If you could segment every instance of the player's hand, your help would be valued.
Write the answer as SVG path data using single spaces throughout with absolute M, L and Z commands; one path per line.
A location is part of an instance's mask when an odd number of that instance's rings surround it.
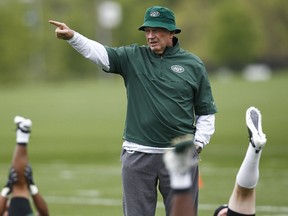
M 12 191 L 12 187 L 14 184 L 15 183 L 18 181 L 18 177 L 17 173 L 14 168 L 15 167 L 11 167 L 8 174 L 8 179 L 6 184 L 6 188 L 7 187 L 11 188 Z
M 68 27 L 65 23 L 57 22 L 59 21 L 49 20 L 49 23 L 57 27 L 55 30 L 55 36 L 59 39 L 67 40 L 71 39 L 74 35 L 74 31 Z
M 11 167 L 8 174 L 8 179 L 5 186 L 4 187 L 1 192 L 1 196 L 6 197 L 12 192 L 13 187 L 14 183 L 16 183 L 18 181 L 18 177 L 17 173 L 13 167 Z
M 31 195 L 34 195 L 38 193 L 38 189 L 34 182 L 33 175 L 32 167 L 29 165 L 28 164 L 25 168 L 25 177 L 30 191 Z
M 35 184 L 34 182 L 33 175 L 33 171 L 31 166 L 29 165 L 28 164 L 25 168 L 25 174 L 24 172 L 26 180 L 28 184 L 28 185 Z

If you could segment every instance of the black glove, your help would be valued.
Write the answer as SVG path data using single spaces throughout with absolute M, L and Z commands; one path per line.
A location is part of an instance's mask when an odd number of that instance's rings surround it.
M 18 176 L 14 168 L 12 167 L 11 167 L 8 174 L 8 179 L 6 184 L 3 188 L 1 192 L 1 196 L 6 197 L 11 193 L 13 188 L 13 184 L 18 181 Z
M 25 177 L 28 184 L 29 185 L 34 184 L 33 175 L 33 171 L 31 166 L 29 165 L 28 164 L 25 168 Z
M 33 175 L 32 167 L 29 165 L 28 164 L 25 168 L 25 176 L 28 186 L 28 187 L 30 191 L 31 195 L 34 195 L 38 193 L 38 189 L 34 182 Z

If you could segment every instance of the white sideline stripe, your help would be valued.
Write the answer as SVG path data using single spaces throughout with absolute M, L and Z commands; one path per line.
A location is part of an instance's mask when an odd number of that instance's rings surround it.
M 122 204 L 122 200 L 116 199 L 95 198 L 91 198 L 75 197 L 69 197 L 51 196 L 45 196 L 45 201 L 46 199 L 48 203 L 63 204 L 77 204 L 82 205 L 80 204 L 91 205 L 96 205 L 113 206 L 121 206 Z
M 46 196 L 45 199 L 48 203 L 61 204 L 65 204 L 86 205 L 94 205 L 113 206 L 122 206 L 122 200 L 116 199 L 95 198 L 74 197 L 49 196 Z M 288 211 L 288 206 L 257 206 L 256 208 L 258 212 L 262 212 L 277 213 L 278 216 L 282 216 L 279 213 L 287 215 Z M 220 205 L 221 204 L 199 204 L 198 208 L 201 210 L 213 211 L 216 207 Z M 158 208 L 163 208 L 163 206 L 162 202 L 158 202 L 157 205 Z

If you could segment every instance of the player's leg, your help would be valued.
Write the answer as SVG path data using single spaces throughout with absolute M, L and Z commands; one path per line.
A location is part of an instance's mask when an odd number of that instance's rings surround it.
M 171 190 L 171 186 L 170 181 L 171 176 L 168 171 L 165 167 L 165 164 L 163 164 L 163 157 L 161 154 L 162 162 L 158 162 L 164 165 L 162 166 L 161 164 L 161 168 L 159 168 L 159 190 L 163 198 L 163 201 L 165 206 L 166 216 L 171 215 L 171 209 L 172 199 L 179 196 L 176 196 L 175 191 Z M 190 204 L 188 205 L 193 205 L 193 210 L 195 211 L 195 215 L 198 210 L 198 189 L 199 191 L 198 184 L 199 177 L 198 172 L 198 166 L 193 166 L 189 171 L 190 180 L 191 184 L 189 188 L 189 194 L 187 194 L 190 200 L 188 203 Z M 181 196 L 179 197 L 182 197 L 182 193 Z
M 187 137 L 181 138 L 172 143 L 175 145 L 175 149 L 171 150 L 167 150 L 164 155 L 164 162 L 166 167 L 169 172 L 170 176 L 170 187 L 171 185 L 173 195 L 172 202 L 171 216 L 196 216 L 197 214 L 194 197 L 191 192 L 192 181 L 191 176 L 191 169 L 197 167 L 199 158 L 196 150 L 193 144 L 193 139 L 188 136 Z
M 32 123 L 30 119 L 26 119 L 22 117 L 18 116 L 16 116 L 14 120 L 15 123 L 17 127 L 16 132 L 16 144 L 12 160 L 12 166 L 15 170 L 17 174 L 18 178 L 18 181 L 13 185 L 13 189 L 12 194 L 15 198 L 15 196 L 19 196 L 28 198 L 29 196 L 29 192 L 26 181 L 25 176 L 25 167 L 27 166 L 28 162 L 28 156 L 27 147 L 29 140 Z
M 266 143 L 266 137 L 262 130 L 262 117 L 260 111 L 254 107 L 250 107 L 246 112 L 246 122 L 249 134 L 249 145 L 244 159 L 238 172 L 236 179 L 236 183 L 228 204 L 229 208 L 235 212 L 248 215 L 254 215 L 256 212 L 255 206 L 256 198 L 256 194 L 255 189 L 258 182 L 259 176 L 259 165 L 262 149 Z

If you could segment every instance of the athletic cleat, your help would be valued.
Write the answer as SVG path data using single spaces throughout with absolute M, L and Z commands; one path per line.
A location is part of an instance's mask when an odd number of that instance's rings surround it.
M 16 116 L 14 119 L 14 123 L 17 125 L 17 129 L 21 130 L 24 133 L 29 133 L 31 132 L 32 122 L 30 119 L 26 119 L 20 116 Z
M 194 144 L 193 143 L 193 136 L 186 135 L 186 136 L 179 137 L 171 141 L 172 145 L 176 147 L 173 149 L 168 149 L 164 154 L 163 158 L 166 168 L 171 172 L 176 172 L 182 174 L 183 174 L 189 171 L 192 167 L 197 165 L 199 160 L 199 156 L 196 149 Z
M 257 108 L 253 107 L 251 107 L 247 109 L 246 114 L 246 123 L 248 130 L 249 136 L 249 140 L 252 146 L 255 148 L 257 154 L 263 148 L 267 141 L 266 136 L 262 131 L 262 117 L 260 112 Z
M 194 142 L 193 141 L 194 136 L 190 134 L 188 134 L 186 135 L 180 136 L 173 139 L 171 141 L 172 146 L 176 147 L 175 148 L 175 151 L 178 153 L 180 153 L 184 151 L 188 148 L 193 146 Z

